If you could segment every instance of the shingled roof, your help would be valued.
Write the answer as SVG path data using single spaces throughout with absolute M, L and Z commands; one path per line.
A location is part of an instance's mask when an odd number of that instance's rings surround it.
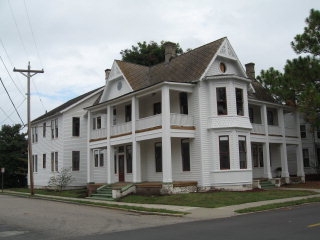
M 55 108 L 41 116 L 33 120 L 32 123 L 34 123 L 47 118 L 55 115 L 60 113 L 63 110 L 69 107 L 83 99 L 90 95 L 96 91 L 97 91 L 100 89 L 101 89 L 102 91 L 103 87 L 102 87 L 98 88 L 83 94 L 77 97 L 72 99 L 61 105 Z
M 202 75 L 205 71 L 209 64 L 223 42 L 227 38 L 222 38 L 197 48 L 171 59 L 171 61 L 162 63 L 149 67 L 117 60 L 116 62 L 124 75 L 130 84 L 134 91 L 165 81 L 170 82 L 182 82 L 189 83 L 193 81 L 199 80 Z

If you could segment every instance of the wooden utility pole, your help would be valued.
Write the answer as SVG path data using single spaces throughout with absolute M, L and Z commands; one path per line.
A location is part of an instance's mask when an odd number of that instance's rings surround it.
M 27 77 L 27 107 L 28 135 L 28 151 L 29 167 L 30 187 L 30 194 L 34 196 L 34 185 L 33 170 L 32 151 L 31 131 L 31 119 L 30 115 L 31 111 L 30 100 L 30 78 L 38 73 L 44 73 L 44 70 L 31 70 L 30 63 L 29 61 L 28 65 L 28 69 L 24 70 L 25 69 L 18 69 L 14 68 L 13 71 L 15 72 L 19 72 L 26 77 Z

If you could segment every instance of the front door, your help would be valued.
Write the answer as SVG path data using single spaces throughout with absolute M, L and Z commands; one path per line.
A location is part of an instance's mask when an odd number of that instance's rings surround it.
M 119 182 L 124 182 L 125 180 L 125 172 L 124 167 L 125 169 L 124 162 L 124 155 L 122 154 L 120 155 L 118 155 L 119 171 Z

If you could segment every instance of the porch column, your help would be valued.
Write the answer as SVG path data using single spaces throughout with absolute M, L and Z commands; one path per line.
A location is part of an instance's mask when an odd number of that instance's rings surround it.
M 171 183 L 172 181 L 172 167 L 171 150 L 171 146 L 170 125 L 170 94 L 168 86 L 164 86 L 163 88 L 162 86 L 162 102 L 161 106 L 162 118 L 162 150 L 163 178 L 163 182 L 166 183 Z
M 296 127 L 297 135 L 299 143 L 298 144 L 296 149 L 297 163 L 297 176 L 300 176 L 303 183 L 304 181 L 305 183 L 305 179 L 304 164 L 303 159 L 302 144 L 300 132 L 300 115 L 298 111 L 295 112 Z
M 286 143 L 282 143 L 280 146 L 281 156 L 281 166 L 282 170 L 281 175 L 282 178 L 285 178 L 286 183 L 289 183 L 290 181 L 288 169 L 287 152 L 287 150 Z
M 133 181 L 134 183 L 138 183 L 142 181 L 141 176 L 141 161 L 140 146 L 140 142 L 134 141 L 132 143 L 132 153 L 133 173 Z
M 264 126 L 266 141 L 263 145 L 263 150 L 264 168 L 264 176 L 265 178 L 272 179 L 271 167 L 270 154 L 270 146 L 269 139 L 268 126 L 267 113 L 267 109 L 266 105 L 263 105 L 261 109 L 262 111 L 262 123 Z
M 91 135 L 91 113 L 92 112 L 88 111 L 88 115 L 87 130 L 87 183 L 92 182 L 91 169 L 91 156 L 92 156 L 90 147 L 89 146 L 90 139 Z
M 273 178 L 272 175 L 271 171 L 270 156 L 270 149 L 269 142 L 267 142 L 263 144 L 263 151 L 264 167 L 264 177 L 266 178 L 271 179 Z
M 111 108 L 109 104 L 107 107 L 107 127 L 106 125 L 107 131 L 107 183 L 110 184 L 112 183 L 112 164 L 114 152 L 113 148 L 110 143 L 111 127 L 111 119 L 112 115 L 111 112 Z

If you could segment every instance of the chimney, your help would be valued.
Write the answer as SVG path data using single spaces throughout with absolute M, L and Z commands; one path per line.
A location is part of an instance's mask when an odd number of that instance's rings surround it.
M 256 79 L 255 78 L 255 64 L 253 63 L 247 63 L 246 65 L 245 63 L 246 73 L 248 78 L 252 80 Z
M 109 75 L 111 71 L 111 69 L 105 69 L 105 80 L 107 81 L 109 77 Z
M 165 44 L 164 42 L 165 54 L 165 63 L 169 63 L 171 59 L 175 57 L 176 55 L 176 44 L 171 42 L 166 42 Z

